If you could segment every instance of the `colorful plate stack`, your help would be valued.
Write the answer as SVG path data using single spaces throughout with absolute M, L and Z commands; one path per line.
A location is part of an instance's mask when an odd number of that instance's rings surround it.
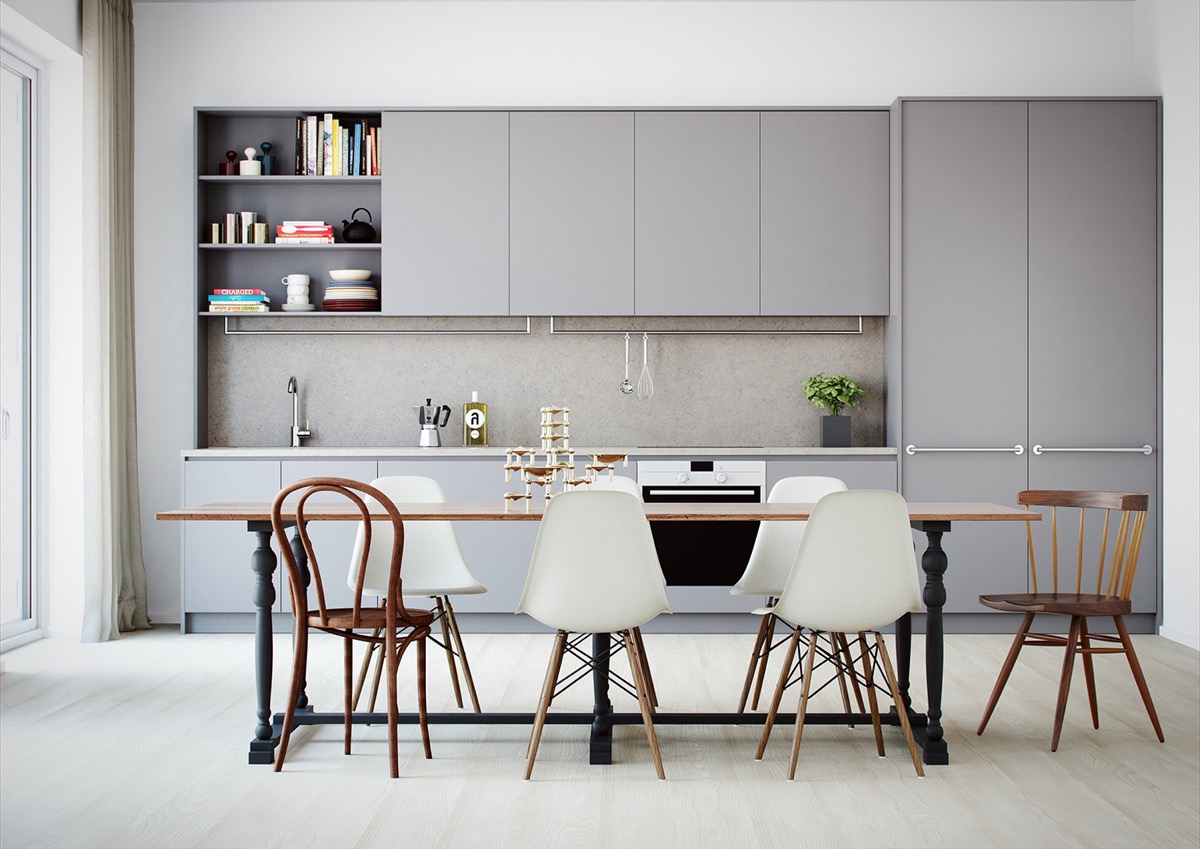
M 330 282 L 326 284 L 322 308 L 326 311 L 352 312 L 357 311 L 379 311 L 379 300 L 378 291 L 375 285 L 367 282 Z

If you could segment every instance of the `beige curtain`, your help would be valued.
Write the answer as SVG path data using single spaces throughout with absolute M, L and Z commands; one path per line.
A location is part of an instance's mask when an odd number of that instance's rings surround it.
M 133 0 L 83 0 L 85 136 L 83 140 L 85 217 L 84 376 L 84 613 L 82 640 L 99 641 L 119 638 L 119 631 L 149 627 L 140 529 L 135 398 L 133 241 Z

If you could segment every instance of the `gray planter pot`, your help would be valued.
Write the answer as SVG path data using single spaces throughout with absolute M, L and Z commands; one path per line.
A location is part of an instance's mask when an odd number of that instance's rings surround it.
M 837 415 L 839 416 L 825 416 L 821 418 L 821 447 L 829 448 L 836 447 L 851 447 L 851 424 L 852 420 L 850 416 Z

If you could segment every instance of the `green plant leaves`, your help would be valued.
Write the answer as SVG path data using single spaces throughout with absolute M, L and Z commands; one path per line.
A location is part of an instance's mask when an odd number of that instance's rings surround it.
M 859 387 L 855 381 L 843 375 L 826 376 L 823 372 L 806 379 L 802 385 L 807 399 L 820 409 L 829 409 L 831 415 L 838 416 L 843 408 L 857 406 L 868 393 Z

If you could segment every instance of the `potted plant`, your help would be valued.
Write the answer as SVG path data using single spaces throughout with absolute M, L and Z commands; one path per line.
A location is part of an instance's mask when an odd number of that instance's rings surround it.
M 821 372 L 806 379 L 802 385 L 807 399 L 820 409 L 829 409 L 830 415 L 821 418 L 821 447 L 851 447 L 851 417 L 841 415 L 841 411 L 845 408 L 857 406 L 867 394 L 855 381 L 843 375 L 826 376 Z

